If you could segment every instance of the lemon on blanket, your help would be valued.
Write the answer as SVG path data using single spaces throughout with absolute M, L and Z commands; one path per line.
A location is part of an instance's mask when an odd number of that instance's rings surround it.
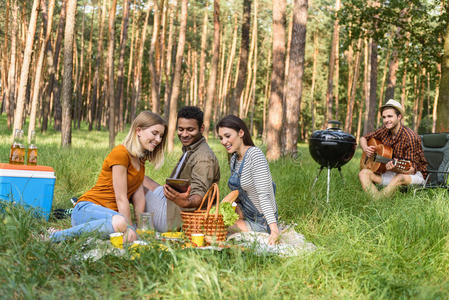
M 184 237 L 184 233 L 182 232 L 165 232 L 161 234 L 162 236 L 163 237 L 171 239 L 182 239 Z
M 138 241 L 134 241 L 133 243 L 129 248 L 129 250 L 131 254 L 131 259 L 133 260 L 140 257 L 141 252 L 148 250 L 151 247 L 145 241 L 141 241 L 137 240 Z

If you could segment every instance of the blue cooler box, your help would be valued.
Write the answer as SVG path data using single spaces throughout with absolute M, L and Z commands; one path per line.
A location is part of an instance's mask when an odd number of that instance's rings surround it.
M 26 208 L 31 208 L 48 220 L 52 206 L 55 181 L 54 169 L 50 167 L 44 166 L 12 165 L 10 164 L 0 163 L 0 201 L 12 202 L 16 204 L 20 204 Z

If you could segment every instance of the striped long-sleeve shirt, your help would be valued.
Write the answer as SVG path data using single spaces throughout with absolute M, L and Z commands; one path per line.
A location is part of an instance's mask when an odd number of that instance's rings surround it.
M 272 178 L 268 163 L 262 151 L 256 147 L 250 147 L 247 151 L 244 165 L 242 171 L 240 182 L 242 188 L 247 194 L 249 198 L 258 210 L 258 211 L 264 215 L 268 224 L 276 223 L 276 219 L 275 215 L 276 211 L 276 205 L 273 187 L 272 184 Z M 236 160 L 235 154 L 231 159 L 230 163 L 231 167 L 235 164 L 235 170 L 238 171 L 242 161 Z

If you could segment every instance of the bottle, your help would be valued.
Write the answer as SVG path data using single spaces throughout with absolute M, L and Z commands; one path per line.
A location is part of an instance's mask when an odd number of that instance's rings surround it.
M 18 138 L 19 154 L 18 159 L 15 163 L 21 165 L 25 164 L 25 154 L 26 154 L 24 138 L 24 134 L 23 130 L 19 130 L 19 140 Z
M 36 135 L 34 130 L 32 130 L 30 134 L 30 141 L 28 145 L 27 158 L 27 165 L 37 165 L 38 147 L 37 149 L 36 140 Z
M 12 144 L 11 145 L 9 160 L 9 163 L 12 164 L 16 164 L 16 163 L 18 160 L 20 148 L 19 145 L 19 134 L 20 130 L 18 129 L 16 129 L 14 133 L 14 139 Z

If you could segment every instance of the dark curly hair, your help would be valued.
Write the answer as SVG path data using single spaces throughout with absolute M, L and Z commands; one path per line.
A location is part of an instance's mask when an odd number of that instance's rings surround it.
M 197 122 L 200 129 L 203 124 L 204 120 L 204 114 L 198 107 L 192 106 L 185 106 L 179 110 L 177 115 L 177 119 L 182 118 L 189 119 L 193 119 L 197 120 Z

